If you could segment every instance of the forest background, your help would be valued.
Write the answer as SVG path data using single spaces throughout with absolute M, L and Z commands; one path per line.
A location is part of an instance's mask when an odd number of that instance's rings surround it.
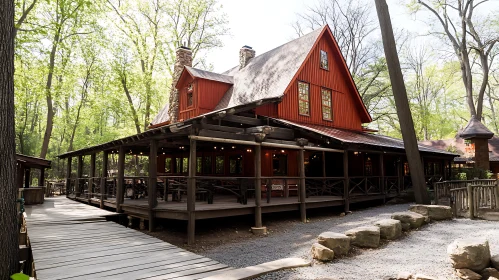
M 16 0 L 15 100 L 16 120 L 16 150 L 20 153 L 54 160 L 51 176 L 57 176 L 64 170 L 55 155 L 145 131 L 157 112 L 167 103 L 176 48 L 183 44 L 193 49 L 194 67 L 210 70 L 214 68 L 210 53 L 222 47 L 225 40 L 230 40 L 230 23 L 222 5 L 214 0 Z M 409 16 L 414 18 L 429 31 L 424 36 L 412 34 L 402 29 L 396 29 L 398 47 L 418 140 L 453 138 L 474 114 L 495 133 L 499 133 L 499 0 L 434 0 L 422 1 L 406 0 L 401 2 Z M 328 23 L 332 29 L 363 99 L 374 121 L 369 126 L 383 134 L 395 137 L 401 137 L 373 1 L 318 0 L 307 2 L 307 8 L 296 14 L 289 26 L 296 38 Z

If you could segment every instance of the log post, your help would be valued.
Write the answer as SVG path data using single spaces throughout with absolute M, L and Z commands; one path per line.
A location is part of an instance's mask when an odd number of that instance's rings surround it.
M 380 189 L 381 193 L 386 195 L 386 194 L 385 185 L 385 176 L 384 159 L 384 153 L 382 153 L 379 155 L 379 159 L 380 177 Z M 385 200 L 386 198 L 386 196 L 385 195 Z
M 299 183 L 300 190 L 300 213 L 301 221 L 305 223 L 307 219 L 306 216 L 306 190 L 305 175 L 304 154 L 304 149 L 300 149 L 298 152 L 298 162 L 299 166 L 300 184 Z
M 344 209 L 345 213 L 349 212 L 349 203 L 350 205 L 349 198 L 349 181 L 348 162 L 348 151 L 346 150 L 344 150 L 343 157 L 343 164 L 344 184 L 344 192 L 343 196 L 344 202 Z
M 494 185 L 495 204 L 495 208 L 496 210 L 499 209 L 499 185 L 497 183 L 497 179 L 495 184 Z
M 255 227 L 260 229 L 263 225 L 262 220 L 261 197 L 261 185 L 262 187 L 261 178 L 261 147 L 262 146 L 258 145 L 254 147 L 255 175 Z
M 121 204 L 123 203 L 124 195 L 124 178 L 125 156 L 125 147 L 120 145 L 119 149 L 118 162 L 118 176 L 117 180 L 116 201 L 116 212 L 121 212 Z
M 30 187 L 30 183 L 31 177 L 30 178 L 31 173 L 31 169 L 29 168 L 25 168 L 24 173 L 25 173 L 24 176 L 24 186 L 25 188 L 29 188 Z
M 70 192 L 71 184 L 71 178 L 72 162 L 72 158 L 70 157 L 67 158 L 66 175 L 66 196 L 67 198 Z M 73 192 L 74 194 L 74 189 Z
M 102 170 L 102 174 L 100 188 L 101 193 L 100 196 L 100 208 L 103 209 L 104 207 L 104 200 L 107 199 L 106 195 L 107 191 L 106 188 L 107 188 L 106 181 L 107 183 L 108 165 L 108 161 L 109 155 L 108 151 L 104 151 L 103 154 Z
M 76 197 L 80 197 L 81 193 L 82 182 L 81 179 L 83 176 L 83 156 L 81 155 L 80 154 L 77 158 L 77 180 L 75 185 L 76 187 Z
M 88 202 L 91 203 L 91 199 L 93 195 L 93 187 L 96 168 L 96 153 L 92 153 L 91 155 L 90 166 L 90 170 L 88 186 L 88 192 L 87 190 L 88 198 Z
M 475 214 L 474 211 L 474 199 L 473 188 L 471 184 L 467 184 L 468 200 L 469 213 L 470 219 L 474 219 Z
M 43 168 L 40 168 L 39 182 L 38 185 L 41 186 L 45 186 L 45 168 L 41 167 Z
M 190 138 L 190 147 L 189 166 L 188 175 L 187 198 L 188 223 L 187 234 L 188 232 L 188 244 L 190 245 L 195 243 L 195 205 L 196 183 L 195 179 L 196 171 L 196 140 Z
M 154 213 L 153 209 L 157 206 L 157 195 L 156 191 L 157 179 L 157 163 L 158 155 L 157 157 L 158 151 L 158 140 L 151 140 L 150 144 L 149 163 L 149 173 L 148 192 L 149 228 L 149 232 L 152 232 L 154 229 Z

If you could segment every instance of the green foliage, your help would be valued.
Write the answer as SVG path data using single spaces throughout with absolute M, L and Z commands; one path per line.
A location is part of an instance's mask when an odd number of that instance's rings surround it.
M 478 168 L 463 168 L 459 169 L 453 168 L 451 178 L 454 180 L 471 180 L 476 178 L 481 179 L 488 179 L 492 178 L 493 174 L 491 171 Z

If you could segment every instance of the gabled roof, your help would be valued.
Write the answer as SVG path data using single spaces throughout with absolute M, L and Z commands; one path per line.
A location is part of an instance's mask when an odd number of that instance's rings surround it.
M 187 66 L 186 65 L 183 71 L 184 72 L 187 71 L 192 77 L 196 78 L 200 78 L 209 80 L 216 81 L 229 84 L 233 84 L 233 77 L 228 75 L 220 74 L 208 71 L 195 68 Z M 180 77 L 179 81 L 183 79 L 181 78 Z M 182 73 L 181 77 L 182 75 L 185 73 Z
M 482 138 L 489 139 L 494 136 L 494 133 L 492 132 L 484 125 L 474 116 L 472 116 L 470 120 L 466 126 L 460 134 L 460 137 L 464 139 L 477 138 Z
M 151 122 L 152 125 L 148 127 L 153 128 L 162 124 L 166 124 L 170 121 L 169 108 L 169 103 L 166 103 L 165 105 L 159 112 L 156 116 Z
M 305 129 L 337 140 L 343 143 L 366 145 L 405 150 L 404 143 L 402 140 L 386 136 L 368 133 L 364 132 L 347 130 L 317 125 L 305 124 L 300 124 L 285 120 L 279 119 L 273 119 L 279 122 L 289 125 Z M 457 156 L 455 153 L 425 145 L 418 144 L 419 151 L 425 152 L 443 154 L 451 156 Z
M 41 168 L 50 168 L 51 166 L 51 161 L 42 158 L 30 156 L 25 155 L 16 153 L 16 162 L 26 167 Z

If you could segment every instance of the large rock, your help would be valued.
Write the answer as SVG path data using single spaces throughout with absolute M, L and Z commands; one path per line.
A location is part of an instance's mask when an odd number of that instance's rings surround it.
M 375 248 L 379 247 L 380 237 L 380 228 L 375 226 L 363 226 L 346 231 L 345 234 L 351 238 L 351 244 L 360 247 Z
M 391 218 L 397 220 L 401 221 L 401 223 L 408 223 L 412 229 L 419 228 L 425 221 L 425 217 L 422 215 L 414 212 L 408 211 L 404 212 L 397 212 L 392 214 Z
M 402 272 L 398 273 L 398 274 L 396 278 L 398 280 L 407 280 L 412 279 L 412 273 L 406 272 Z
M 331 232 L 324 232 L 319 235 L 318 239 L 318 243 L 334 251 L 335 255 L 336 256 L 347 255 L 350 249 L 350 237 L 344 234 Z
M 452 212 L 451 207 L 447 206 L 439 205 L 427 205 L 415 204 L 417 205 L 412 205 L 409 207 L 409 211 L 410 211 L 429 217 L 430 220 L 435 220 L 435 221 L 452 219 Z
M 451 260 L 452 266 L 457 269 L 466 268 L 478 272 L 489 266 L 491 257 L 490 254 L 489 244 L 487 240 L 483 239 L 478 239 L 470 238 L 468 239 L 458 239 L 456 240 L 448 246 L 447 251 Z
M 318 243 L 314 243 L 311 250 L 313 258 L 322 261 L 330 261 L 334 259 L 334 251 Z
M 400 237 L 402 233 L 402 225 L 400 221 L 399 220 L 389 219 L 384 219 L 375 223 L 375 227 L 376 226 L 380 228 L 380 236 L 382 239 L 386 239 L 391 240 L 396 239 Z
M 499 278 L 499 271 L 497 269 L 493 268 L 486 268 L 480 272 L 480 274 L 482 278 L 478 278 L 481 279 L 490 279 L 490 277 L 492 277 Z
M 498 270 L 499 270 L 499 255 L 495 255 L 491 257 L 491 261 L 492 267 L 493 267 Z
M 437 280 L 437 278 L 430 276 L 425 275 L 423 274 L 419 274 L 419 273 L 414 276 L 414 279 L 417 280 Z
M 456 269 L 456 274 L 459 278 L 469 280 L 481 280 L 482 278 L 483 277 L 479 274 L 469 269 Z

